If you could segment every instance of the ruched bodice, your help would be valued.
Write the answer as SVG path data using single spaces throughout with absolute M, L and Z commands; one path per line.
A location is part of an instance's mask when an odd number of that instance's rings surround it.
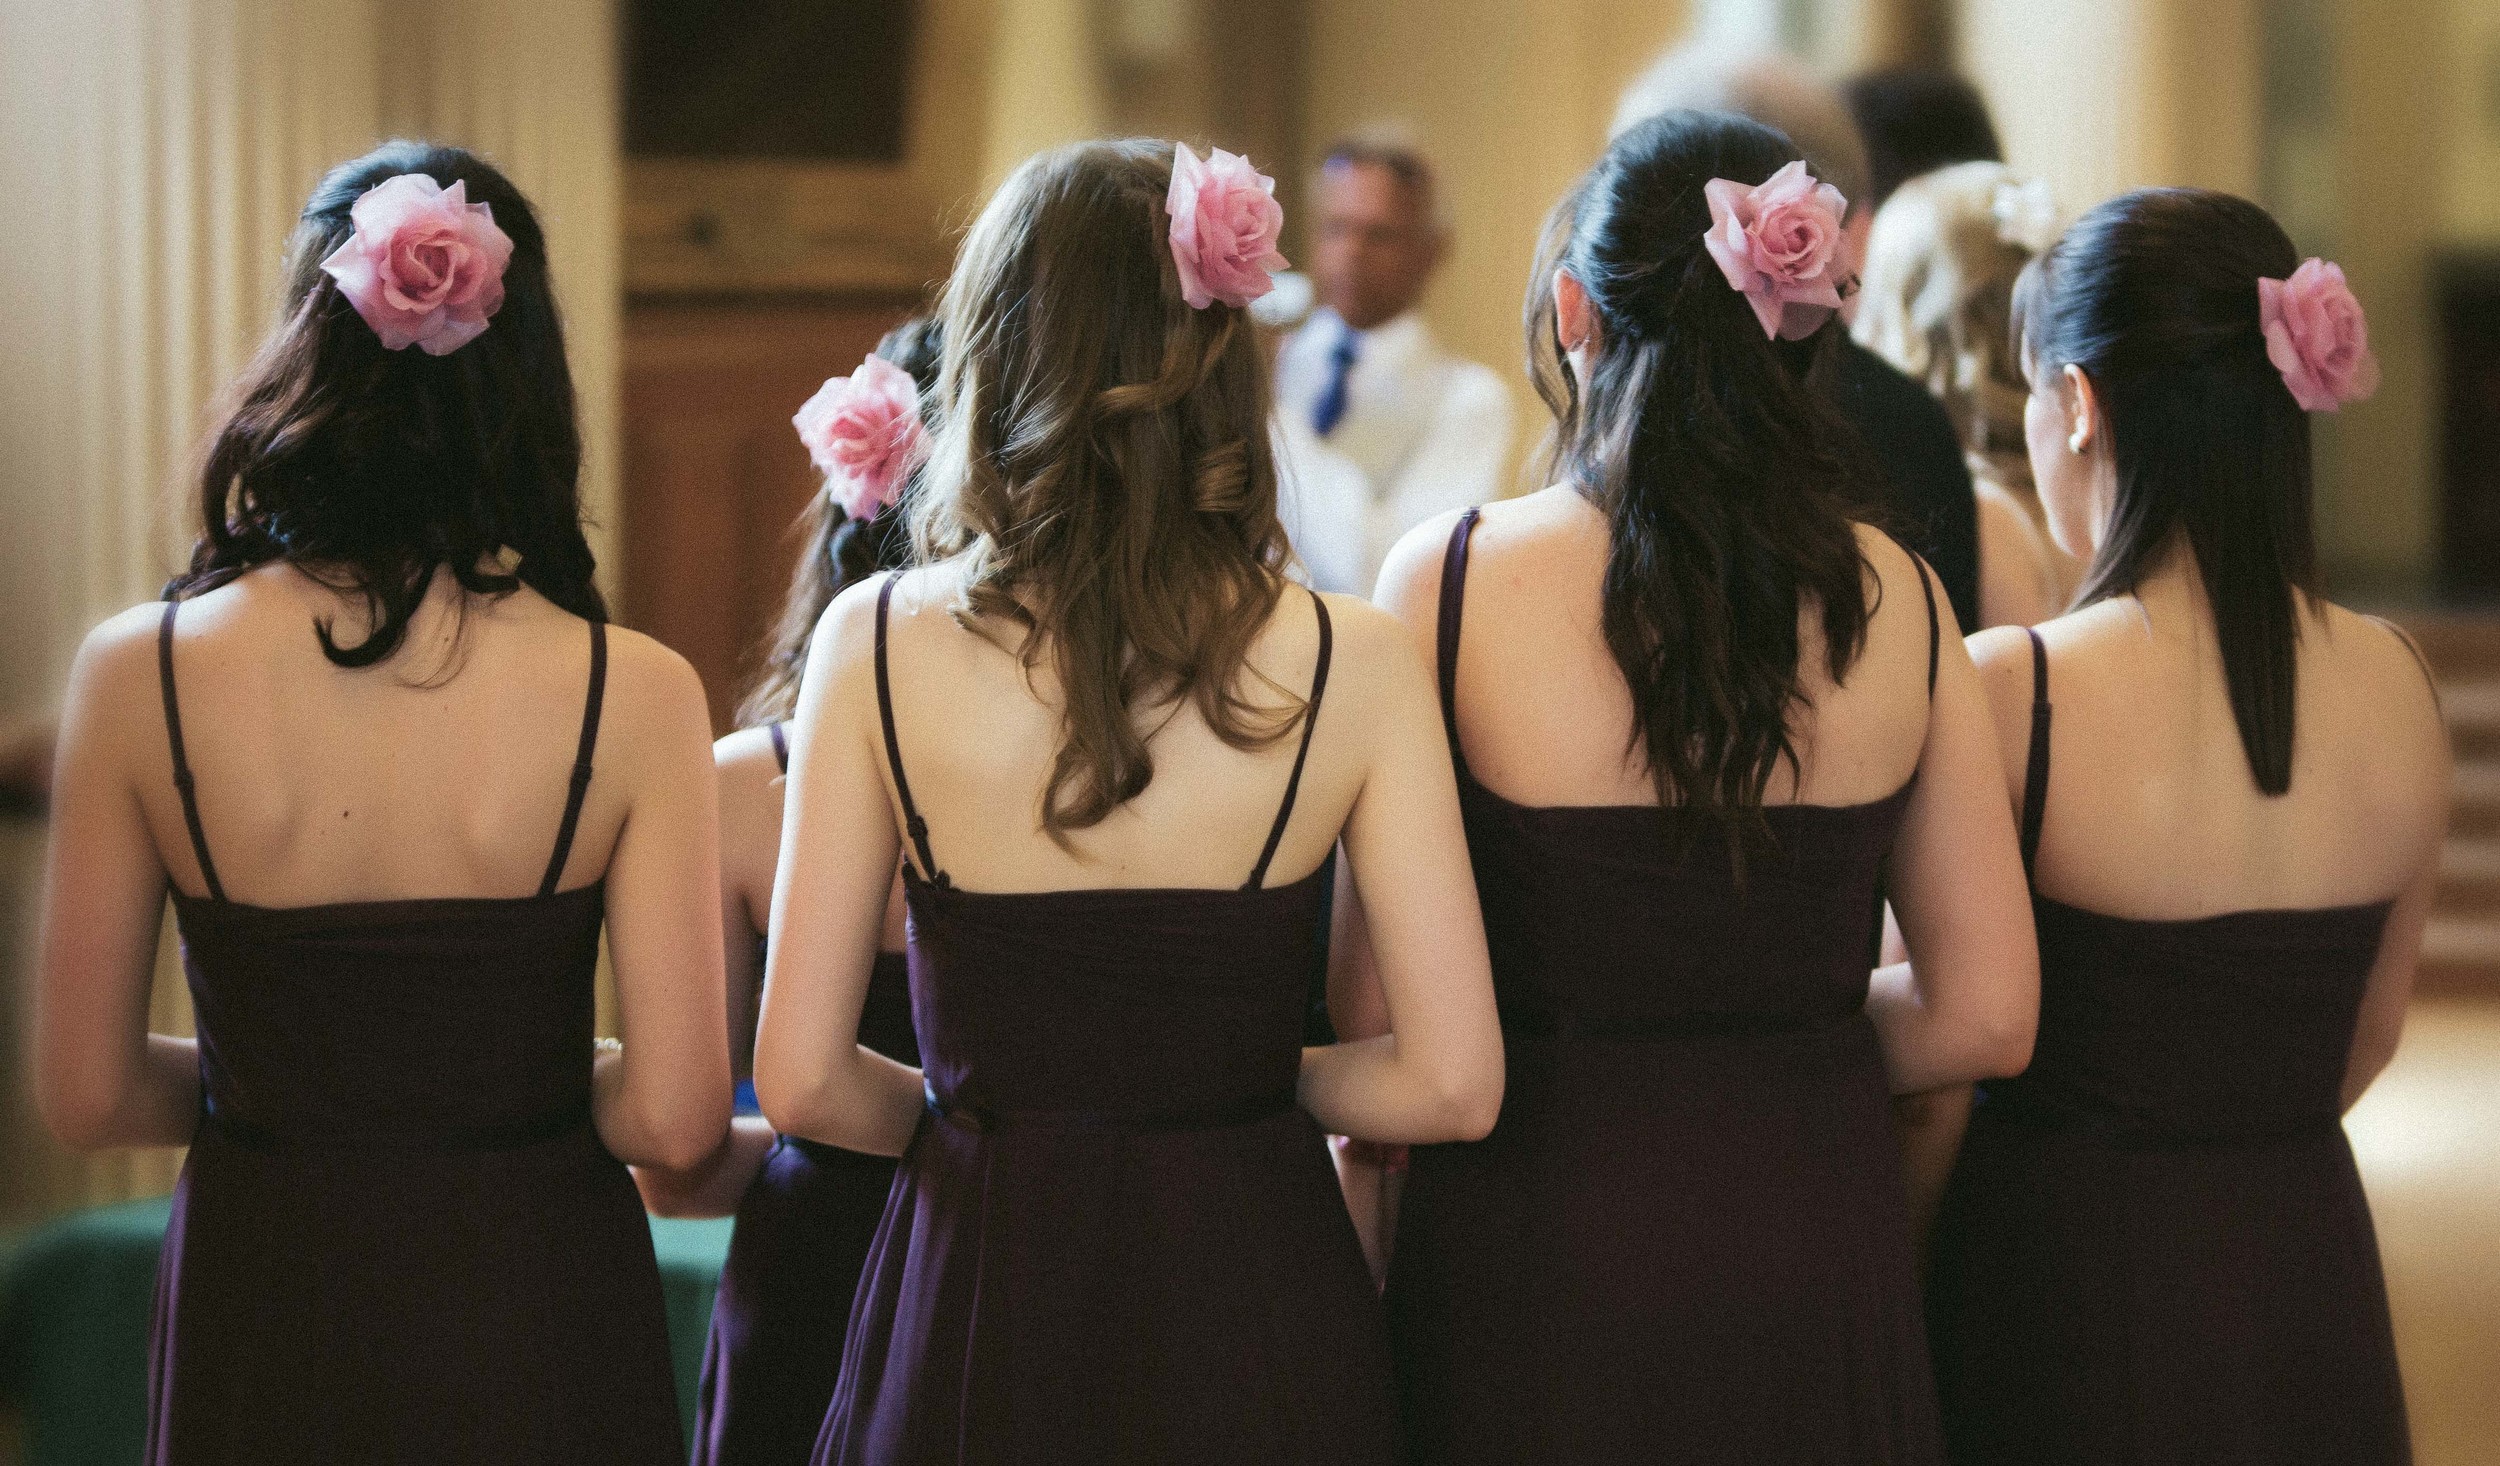
M 2111 1141 L 2145 1145 L 2246 1143 L 2333 1130 L 2338 1123 L 2358 1004 L 2377 956 L 2390 905 L 2234 913 L 2197 920 L 2151 921 L 2110 917 L 2041 897 L 2033 903 L 2042 957 L 2042 1011 L 2033 1063 L 2022 1076 L 1985 1085 L 1984 1105 L 2004 1118 L 2089 1131 Z
M 1536 808 L 1517 805 L 1484 788 L 1461 767 L 1462 802 L 1505 1028 L 1528 1034 L 1573 1029 L 1592 1034 L 1822 1027 L 1845 1022 L 1862 1011 L 1880 923 L 1882 873 L 1909 791 L 1849 807 L 1783 806 L 1763 811 L 1771 840 L 1751 852 L 1740 883 L 1723 838 L 1710 833 L 1684 838 L 1685 812 L 1638 807 Z
M 1321 872 L 1290 885 L 1246 890 L 1086 890 L 1028 894 L 975 893 L 907 880 L 915 1018 L 928 1085 L 940 1108 L 965 1116 L 1058 1112 L 1122 1117 L 1146 1125 L 1275 1113 L 1291 1107 L 1299 1072 L 1305 999 L 1319 954 Z M 1047 974 L 1046 994 L 1032 989 Z
M 255 1144 L 483 1149 L 546 1138 L 589 1121 L 594 985 L 604 890 L 595 885 L 548 897 L 473 901 L 413 901 L 275 909 L 177 896 L 186 972 L 196 1014 L 208 1114 L 230 1136 Z

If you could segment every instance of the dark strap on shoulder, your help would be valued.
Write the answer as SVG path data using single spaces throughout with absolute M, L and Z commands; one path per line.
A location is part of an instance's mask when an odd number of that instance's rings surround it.
M 1437 632 L 1438 683 L 1446 733 L 1454 760 L 1462 765 L 1455 709 L 1455 688 L 1463 613 L 1465 582 L 1472 536 L 1481 512 L 1471 507 L 1462 514 L 1454 527 L 1446 551 L 1439 594 Z
M 1280 806 L 1263 849 L 1244 889 L 1255 890 L 1263 887 L 1268 870 L 1289 823 L 1298 794 L 1299 783 L 1306 762 L 1331 665 L 1333 636 L 1331 621 L 1323 598 L 1315 591 L 1311 593 L 1318 618 L 1319 642 L 1311 689 L 1303 715 L 1302 738 Z
M 1912 558 L 1918 573 L 1926 604 L 1927 617 L 1929 622 L 1929 661 L 1927 679 L 1927 689 L 1931 702 L 1936 685 L 1940 647 L 1940 620 L 1934 585 L 1930 578 L 1930 571 L 1924 559 L 1913 553 Z
M 923 878 L 941 887 L 949 882 L 938 868 L 929 842 L 927 823 L 916 808 L 905 775 L 891 700 L 888 646 L 888 621 L 890 600 L 900 572 L 888 572 L 878 594 L 875 636 L 875 678 L 883 738 L 899 803 Z
M 789 770 L 789 756 L 784 723 L 779 720 L 767 725 L 769 739 L 780 770 L 785 776 Z
M 2046 644 L 2035 629 L 2025 628 L 2033 650 L 2033 696 L 2031 725 L 2020 830 L 2021 852 L 2027 875 L 2033 866 L 2042 832 L 2050 768 L 2051 705 L 2048 698 Z
M 168 601 L 160 625 L 158 644 L 161 693 L 173 768 L 173 781 L 178 792 L 197 863 L 210 898 L 222 902 L 226 899 L 207 844 L 197 803 L 194 777 L 189 766 L 181 727 L 173 658 L 173 638 L 179 602 Z
M 564 872 L 594 769 L 594 757 L 603 707 L 607 665 L 606 623 L 591 619 L 591 660 L 587 695 L 576 758 L 571 775 L 567 801 L 554 848 L 538 894 L 542 896 L 554 895 Z

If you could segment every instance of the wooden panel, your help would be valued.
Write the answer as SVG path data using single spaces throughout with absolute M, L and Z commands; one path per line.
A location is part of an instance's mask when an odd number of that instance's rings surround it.
M 818 484 L 789 419 L 825 379 L 854 369 L 883 332 L 918 308 L 916 296 L 878 295 L 819 302 L 637 305 L 629 308 L 625 336 L 624 510 L 621 620 L 685 655 L 704 679 L 716 728 L 725 730 L 780 609 L 798 547 L 790 528 Z

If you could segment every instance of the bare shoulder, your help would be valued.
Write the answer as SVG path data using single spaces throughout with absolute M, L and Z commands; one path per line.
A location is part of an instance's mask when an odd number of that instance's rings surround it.
M 69 675 L 66 721 L 71 735 L 111 746 L 144 737 L 162 746 L 163 723 L 155 711 L 160 701 L 157 639 L 166 604 L 158 602 L 136 606 L 114 615 L 92 629 L 82 641 Z
M 612 710 L 628 710 L 648 716 L 682 716 L 690 710 L 707 717 L 705 694 L 700 678 L 686 659 L 651 636 L 610 623 L 607 631 L 608 699 Z
M 1347 677 L 1368 677 L 1376 673 L 1390 676 L 1418 660 L 1414 642 L 1405 624 L 1389 610 L 1355 596 L 1331 593 L 1319 597 L 1327 607 L 1333 642 L 1332 658 Z
M 737 729 L 713 742 L 713 764 L 724 795 L 734 791 L 744 792 L 767 786 L 782 777 L 780 759 L 772 739 L 772 724 Z
M 157 641 L 167 603 L 153 602 L 135 606 L 113 615 L 94 627 L 81 642 L 72 673 L 73 683 L 99 688 L 137 679 L 142 672 L 151 680 L 156 676 Z
M 2443 779 L 2448 755 L 2445 725 L 2430 672 L 2412 640 L 2393 624 L 2321 601 L 2316 607 L 2337 672 L 2390 750 L 2409 747 L 2437 764 Z
M 1400 538 L 1384 561 L 1373 600 L 1392 615 L 1412 622 L 1419 610 L 1428 613 L 1437 602 L 1445 557 L 1458 522 L 1468 513 L 1482 511 L 1453 510 L 1430 517 Z

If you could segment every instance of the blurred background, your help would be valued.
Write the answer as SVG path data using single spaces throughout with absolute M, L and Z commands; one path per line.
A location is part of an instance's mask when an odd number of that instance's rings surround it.
M 1321 151 L 1347 131 L 1391 123 L 1434 157 L 1455 240 L 1423 311 L 1447 348 L 1500 370 L 1523 425 L 1502 482 L 1520 484 L 1543 415 L 1520 372 L 1520 305 L 1539 219 L 1601 147 L 1625 82 L 1676 44 L 1788 52 L 1834 79 L 1901 64 L 1960 70 L 1988 99 L 2010 163 L 2048 180 L 2065 216 L 2140 184 L 2199 184 L 2251 196 L 2276 211 L 2303 251 L 2341 261 L 2366 305 L 2386 384 L 2374 401 L 2319 424 L 2321 544 L 2338 597 L 2402 616 L 2439 664 L 2461 760 L 2449 877 L 2405 1054 L 2351 1121 L 2380 1221 L 2422 1461 L 2500 1460 L 2500 614 L 2500 0 L 1023 0 L 0 0 L 0 543 L 0 1234 L 170 1187 L 178 1155 L 69 1156 L 41 1134 L 22 1083 L 26 993 L 49 727 L 71 652 L 90 624 L 156 592 L 185 548 L 181 490 L 214 399 L 268 325 L 283 238 L 316 176 L 388 135 L 420 135 L 484 151 L 535 198 L 548 222 L 585 414 L 594 541 L 620 618 L 671 643 L 703 672 L 722 726 L 788 579 L 791 519 L 815 485 L 788 415 L 925 298 L 987 186 L 1033 149 L 1108 132 L 1177 136 L 1246 153 L 1280 180 L 1288 257 L 1306 258 L 1300 204 Z M 179 980 L 160 981 L 160 1027 L 188 1027 Z

